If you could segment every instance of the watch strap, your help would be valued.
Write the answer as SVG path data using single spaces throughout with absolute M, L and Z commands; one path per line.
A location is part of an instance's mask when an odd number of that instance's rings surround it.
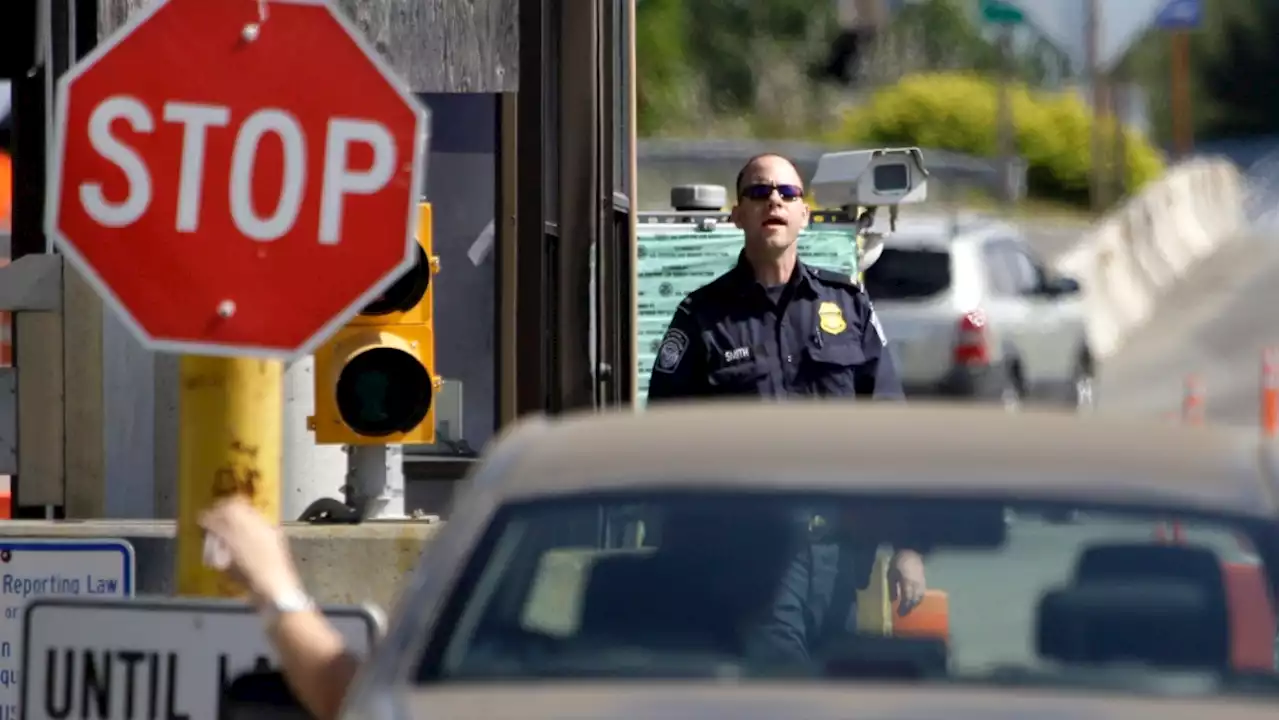
M 262 613 L 266 622 L 271 625 L 277 622 L 282 615 L 313 610 L 316 606 L 314 600 L 301 588 L 294 589 L 281 593 L 267 599 L 262 608 Z

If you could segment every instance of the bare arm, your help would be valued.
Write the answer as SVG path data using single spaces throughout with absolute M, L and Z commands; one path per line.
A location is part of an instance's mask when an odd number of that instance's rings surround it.
M 324 616 L 309 602 L 282 533 L 243 498 L 230 498 L 201 515 L 201 525 L 224 546 L 227 555 L 225 571 L 249 590 L 250 595 L 259 610 L 268 610 L 267 634 L 282 663 L 284 676 L 294 694 L 310 713 L 321 720 L 336 719 L 360 661 L 347 652 L 343 639 Z
M 343 639 L 320 612 L 312 610 L 283 613 L 268 625 L 268 636 L 282 663 L 284 675 L 295 695 L 310 713 L 319 720 L 329 720 L 337 718 L 348 689 L 359 667 L 360 660 L 346 651 Z

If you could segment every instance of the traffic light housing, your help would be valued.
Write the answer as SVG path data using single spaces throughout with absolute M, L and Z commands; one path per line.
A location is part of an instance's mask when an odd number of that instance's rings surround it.
M 419 204 L 417 239 L 419 250 L 416 264 L 316 351 L 314 368 L 315 414 L 310 421 L 318 444 L 378 445 L 405 444 L 429 444 L 435 442 L 435 395 L 441 380 L 436 374 L 433 311 L 433 277 L 438 270 L 438 260 L 432 253 L 432 215 L 430 203 Z

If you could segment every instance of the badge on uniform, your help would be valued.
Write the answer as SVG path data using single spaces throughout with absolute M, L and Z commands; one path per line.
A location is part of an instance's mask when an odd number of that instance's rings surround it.
M 819 327 L 824 331 L 830 334 L 839 334 L 845 331 L 847 326 L 840 307 L 835 302 L 822 302 L 818 309 Z
M 660 344 L 654 370 L 658 372 L 673 373 L 680 363 L 689 343 L 688 337 L 682 330 L 675 328 L 670 328 Z

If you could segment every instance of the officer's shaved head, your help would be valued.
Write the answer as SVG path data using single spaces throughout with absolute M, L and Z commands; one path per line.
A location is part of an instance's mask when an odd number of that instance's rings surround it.
M 791 160 L 777 153 L 763 153 L 748 160 L 736 178 L 736 197 L 731 217 L 735 225 L 744 231 L 745 247 L 749 258 L 777 257 L 781 253 L 793 253 L 800 231 L 808 224 L 809 212 L 803 198 L 803 185 L 798 168 Z
M 791 159 L 778 153 L 766 152 L 751 157 L 744 164 L 737 175 L 735 185 L 736 194 L 740 195 L 744 188 L 744 184 L 749 180 L 748 175 L 751 170 L 762 161 L 773 160 L 785 162 L 794 171 L 797 184 L 804 185 L 798 167 Z

